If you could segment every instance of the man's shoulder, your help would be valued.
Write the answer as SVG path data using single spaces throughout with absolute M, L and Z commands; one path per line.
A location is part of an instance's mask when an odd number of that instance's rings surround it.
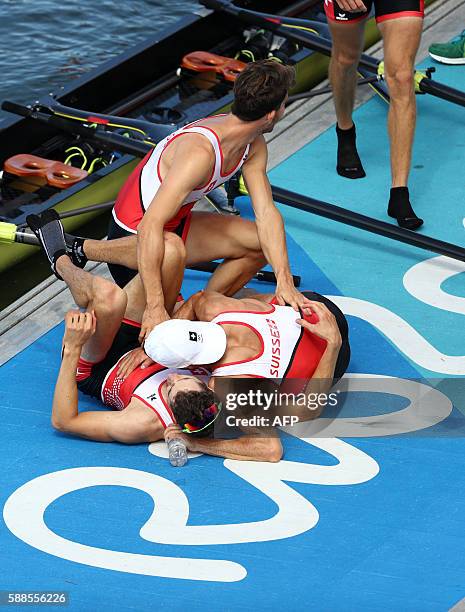
M 145 442 L 152 442 L 163 439 L 163 426 L 159 417 L 144 401 L 136 396 L 133 396 L 125 409 L 120 412 L 120 421 L 117 426 L 118 433 L 125 436 L 126 438 L 131 439 L 132 443 Z
M 250 143 L 248 155 L 247 159 L 244 163 L 244 167 L 253 166 L 255 161 L 265 165 L 268 153 L 267 144 L 265 139 L 263 135 L 259 135 Z
M 177 136 L 183 136 L 182 138 L 176 137 L 176 152 L 179 151 L 190 155 L 195 149 L 195 154 L 204 152 L 205 155 L 210 155 L 212 151 L 211 145 L 207 139 L 203 134 L 196 132 L 184 132 L 180 131 Z

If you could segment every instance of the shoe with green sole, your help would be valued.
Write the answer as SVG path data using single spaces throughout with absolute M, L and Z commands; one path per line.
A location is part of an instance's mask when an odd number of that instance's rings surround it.
M 429 48 L 429 54 L 436 61 L 447 64 L 465 64 L 465 29 L 461 34 L 449 42 L 447 43 L 434 43 Z

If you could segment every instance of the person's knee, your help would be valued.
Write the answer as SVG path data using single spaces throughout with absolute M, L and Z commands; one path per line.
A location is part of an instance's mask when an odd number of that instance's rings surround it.
M 334 47 L 332 51 L 331 59 L 332 63 L 337 65 L 344 70 L 349 70 L 354 69 L 358 66 L 359 60 L 359 52 L 357 48 L 353 49 L 349 47 Z
M 401 67 L 391 67 L 390 70 L 386 69 L 385 77 L 389 90 L 391 96 L 394 100 L 399 97 L 409 97 L 413 95 L 414 91 L 414 85 L 413 68 L 403 66 Z
M 92 304 L 97 316 L 125 313 L 124 312 L 127 302 L 127 296 L 124 290 L 115 284 L 97 276 L 93 284 L 93 294 Z
M 248 251 L 246 255 L 247 260 L 250 262 L 251 267 L 259 269 L 268 263 L 266 257 L 261 249 L 254 249 Z
M 179 236 L 171 232 L 165 232 L 164 239 L 165 252 L 164 259 L 164 263 L 168 262 L 173 265 L 176 264 L 181 265 L 185 265 L 187 254 L 185 243 L 183 241 Z

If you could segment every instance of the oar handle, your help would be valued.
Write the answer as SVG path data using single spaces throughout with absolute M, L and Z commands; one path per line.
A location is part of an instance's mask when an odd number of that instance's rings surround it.
M 1 105 L 2 110 L 18 115 L 25 117 L 29 117 L 32 111 L 32 109 L 26 106 L 22 105 L 12 102 L 8 101 L 4 101 Z
M 277 16 L 276 20 L 263 14 L 248 10 L 236 7 L 232 3 L 221 0 L 199 0 L 199 2 L 207 8 L 225 13 L 238 18 L 242 20 L 242 21 L 251 25 L 263 25 L 266 29 L 273 30 L 280 30 L 280 20 Z
M 4 222 L 0 222 L 0 244 L 11 244 L 16 242 L 19 243 L 37 246 L 39 245 L 39 241 L 33 233 L 24 228 L 18 228 L 18 226 L 12 223 Z
M 10 244 L 15 242 L 17 226 L 15 224 L 6 222 L 0 222 L 0 244 Z

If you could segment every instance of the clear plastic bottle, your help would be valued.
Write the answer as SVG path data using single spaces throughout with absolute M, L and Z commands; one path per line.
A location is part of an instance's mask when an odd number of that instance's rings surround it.
M 178 438 L 173 438 L 168 441 L 168 448 L 169 458 L 171 465 L 175 467 L 179 467 L 184 466 L 187 462 L 187 449 L 185 444 L 182 439 Z

